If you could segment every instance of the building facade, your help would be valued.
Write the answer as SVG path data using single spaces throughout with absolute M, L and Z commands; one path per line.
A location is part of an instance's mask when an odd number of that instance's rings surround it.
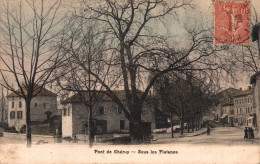
M 221 122 L 225 124 L 230 124 L 228 125 L 234 126 L 234 101 L 232 100 L 225 102 L 221 104 L 222 108 L 221 110 L 222 110 Z
M 125 116 L 123 111 L 119 108 L 117 104 L 112 101 L 106 94 L 96 102 L 93 108 L 93 117 L 95 121 L 96 134 L 117 133 L 125 133 L 129 132 L 129 120 Z M 84 134 L 88 132 L 88 126 L 89 109 L 81 100 L 77 94 L 74 95 L 63 102 L 64 108 L 62 112 L 62 137 L 71 137 L 75 134 Z M 152 100 L 150 99 L 144 103 L 142 113 L 141 115 L 142 121 L 151 122 L 152 129 L 156 129 L 155 120 L 155 107 Z M 124 90 L 114 92 L 118 95 L 118 97 L 122 98 L 121 101 L 125 102 L 124 97 L 119 95 L 123 95 Z
M 31 104 L 31 122 L 34 123 L 38 123 L 42 122 L 46 120 L 52 115 L 58 114 L 57 113 L 57 95 L 46 89 L 42 89 L 42 90 L 37 96 L 32 99 Z M 7 120 L 9 128 L 10 127 L 14 127 L 18 132 L 25 124 L 26 126 L 26 107 L 25 100 L 14 93 L 10 93 L 12 94 L 7 95 L 8 116 Z
M 260 126 L 259 128 L 260 122 L 260 72 L 259 72 L 255 73 L 255 74 L 251 76 L 250 82 L 253 86 L 254 91 L 253 94 L 254 99 L 253 104 L 255 108 L 256 116 L 256 126 L 255 128 L 258 133 L 259 138 L 260 136 L 260 132 L 259 134 Z
M 232 88 L 228 88 L 224 90 L 217 93 L 214 98 L 215 102 L 213 106 L 213 110 L 215 114 L 215 120 L 216 120 L 220 121 L 224 119 L 221 117 L 226 116 L 222 114 L 224 114 L 224 110 L 223 107 L 228 108 L 229 108 L 231 102 L 231 105 L 233 100 L 234 95 L 240 92 L 240 90 L 238 89 Z
M 253 104 L 253 96 L 254 90 L 249 87 L 248 90 L 242 91 L 234 95 L 234 124 L 237 125 L 252 126 L 250 127 L 256 126 L 256 112 L 255 107 Z

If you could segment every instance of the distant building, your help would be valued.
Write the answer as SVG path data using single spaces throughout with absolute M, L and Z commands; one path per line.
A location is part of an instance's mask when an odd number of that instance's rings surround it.
M 224 112 L 223 109 L 223 105 L 225 106 L 227 105 L 226 109 L 230 105 L 225 104 L 228 103 L 228 104 L 233 101 L 233 96 L 237 93 L 241 92 L 239 91 L 241 90 L 233 88 L 229 88 L 227 89 L 226 89 L 217 93 L 214 97 L 214 104 L 213 109 L 215 113 L 215 120 L 216 120 L 220 121 L 223 116 Z M 222 119 L 223 121 L 223 118 Z
M 256 124 L 256 113 L 255 108 L 253 104 L 253 96 L 254 90 L 249 87 L 248 90 L 242 91 L 234 95 L 234 124 L 236 125 L 255 126 Z
M 232 100 L 225 102 L 221 104 L 223 113 L 220 119 L 221 119 L 221 122 L 225 124 L 230 124 L 228 125 L 234 126 L 234 101 Z
M 96 127 L 96 133 L 100 134 L 111 133 L 124 133 L 129 131 L 129 121 L 125 116 L 123 111 L 119 108 L 117 104 L 113 102 L 111 98 L 107 94 L 103 94 L 98 100 L 94 106 L 93 113 L 93 117 L 95 121 Z M 79 94 L 76 94 L 63 101 L 64 108 L 62 114 L 62 136 L 65 137 L 69 136 L 71 137 L 75 134 L 82 134 L 87 133 L 87 126 L 88 122 L 89 110 L 84 104 Z M 156 119 L 162 122 L 165 121 L 167 122 L 167 119 L 163 120 L 160 118 L 155 119 L 156 107 L 150 95 L 148 97 L 143 106 L 142 115 L 141 114 L 142 121 L 151 122 L 152 129 L 156 129 Z M 125 95 L 123 90 L 118 90 L 113 92 L 120 98 L 122 102 L 126 103 Z M 89 94 L 86 92 L 81 95 L 85 100 L 89 100 Z
M 39 123 L 50 118 L 51 115 L 55 115 L 57 112 L 57 95 L 48 90 L 44 88 L 43 88 L 41 92 L 35 97 L 32 99 L 31 104 L 31 122 L 34 123 Z M 14 92 L 8 95 L 7 94 L 8 114 L 8 126 L 11 127 L 15 127 L 18 132 L 25 124 L 26 126 L 26 105 L 24 99 L 20 97 L 16 94 Z

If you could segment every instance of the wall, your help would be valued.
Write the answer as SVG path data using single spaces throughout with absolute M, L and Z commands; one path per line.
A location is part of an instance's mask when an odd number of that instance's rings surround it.
M 67 111 L 65 115 L 63 110 L 62 114 L 62 137 L 72 137 L 73 134 L 72 129 L 72 112 L 71 112 L 72 106 L 69 104 L 63 107 L 66 108 Z M 70 109 L 69 111 L 70 113 L 68 113 L 68 109 Z
M 260 123 L 260 78 L 259 74 L 257 75 L 256 76 L 256 82 L 254 84 L 254 104 L 256 112 L 257 127 L 256 128 L 258 131 L 258 135 L 260 138 L 260 131 L 259 133 L 260 127 L 259 129 Z
M 52 116 L 56 114 L 57 114 L 57 97 L 45 96 L 38 96 L 34 98 L 33 98 L 31 102 L 31 121 L 38 121 L 42 122 L 47 119 L 45 112 L 48 111 L 52 112 Z M 15 127 L 18 132 L 22 126 L 25 125 L 26 125 L 26 107 L 24 99 L 20 99 L 19 97 L 9 97 L 8 100 L 8 126 L 12 127 L 13 126 Z M 15 119 L 10 119 L 10 113 L 11 111 L 15 111 Z M 18 119 L 17 116 L 17 111 L 22 111 L 22 119 Z M 19 105 L 19 101 L 22 101 L 22 106 L 20 109 Z M 12 108 L 12 103 L 14 100 L 14 108 Z M 37 107 L 36 108 L 35 103 L 37 103 Z M 46 106 L 44 108 L 44 104 L 45 102 Z
M 124 120 L 125 124 L 125 131 L 129 131 L 129 122 L 127 118 L 125 118 L 124 113 L 121 113 L 121 114 L 117 112 L 117 105 L 111 101 L 106 101 L 102 102 L 99 102 L 95 104 L 93 112 L 93 118 L 95 118 L 99 120 L 106 120 L 107 122 L 107 133 L 119 133 L 120 131 L 120 120 Z M 72 106 L 72 113 L 73 117 L 72 120 L 73 134 L 81 134 L 85 133 L 84 123 L 88 122 L 88 108 L 82 103 L 73 103 Z M 152 105 L 149 105 L 149 103 L 145 103 L 142 114 L 142 120 L 145 121 L 152 122 L 152 129 L 156 128 L 155 127 L 155 124 L 154 109 Z M 98 112 L 99 106 L 103 106 L 106 108 L 107 112 L 106 114 L 99 114 Z
M 255 113 L 255 109 L 253 105 L 253 95 L 244 95 L 246 96 L 235 97 L 234 100 L 234 121 L 237 117 L 238 121 L 239 122 L 235 122 L 235 125 L 246 125 L 247 127 L 247 122 L 250 115 L 251 114 Z M 247 110 L 245 109 L 249 109 L 249 113 Z M 249 99 L 249 104 L 248 101 L 248 97 Z M 241 108 L 241 113 L 240 111 Z

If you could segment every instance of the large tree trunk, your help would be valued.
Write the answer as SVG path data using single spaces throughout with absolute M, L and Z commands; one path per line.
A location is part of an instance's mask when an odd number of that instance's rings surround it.
M 31 122 L 30 113 L 30 109 L 31 99 L 25 100 L 26 102 L 26 133 L 27 143 L 27 147 L 30 148 L 32 143 L 31 134 Z
M 194 118 L 191 119 L 191 125 L 192 123 L 191 127 L 192 125 L 192 132 L 194 132 Z
M 189 134 L 190 130 L 190 120 L 188 120 L 187 125 L 187 131 Z
M 171 112 L 170 116 L 171 126 L 171 137 L 174 138 L 173 125 L 173 120 L 172 116 L 173 117 Z
M 184 119 L 180 118 L 180 135 L 183 135 L 183 120 Z
M 198 128 L 198 119 L 196 115 L 195 120 L 195 129 L 197 132 Z
M 89 145 L 90 149 L 93 145 L 94 139 L 94 127 L 92 115 L 92 106 L 89 111 L 89 115 L 88 119 L 89 117 L 88 124 L 88 129 L 89 143 Z

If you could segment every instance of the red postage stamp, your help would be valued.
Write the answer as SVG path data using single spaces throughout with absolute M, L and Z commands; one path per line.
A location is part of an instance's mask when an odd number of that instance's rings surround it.
M 249 44 L 250 42 L 250 1 L 232 1 L 229 0 L 225 1 L 215 1 L 215 24 L 214 28 L 215 38 L 215 44 Z

